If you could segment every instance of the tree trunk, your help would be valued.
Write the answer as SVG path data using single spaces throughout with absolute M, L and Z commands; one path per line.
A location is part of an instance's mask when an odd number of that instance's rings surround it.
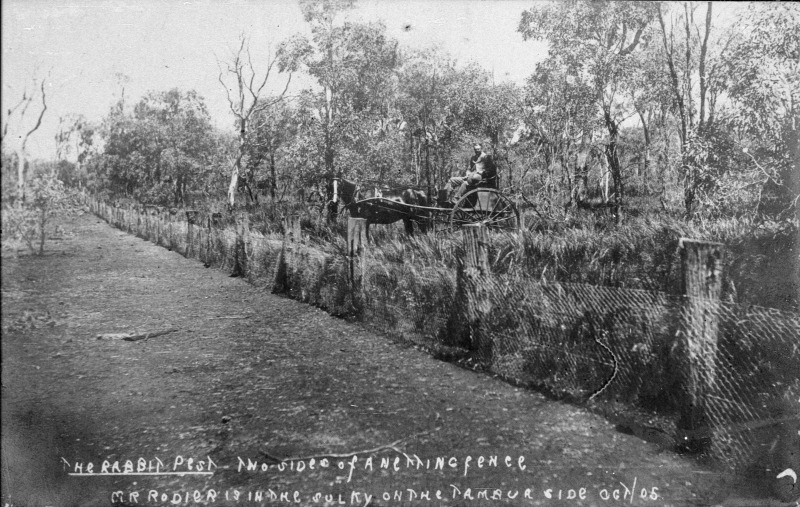
M 623 195 L 624 191 L 621 170 L 621 164 L 619 158 L 617 149 L 618 135 L 618 126 L 614 120 L 610 117 L 610 113 L 607 109 L 605 112 L 605 121 L 609 134 L 609 142 L 606 148 L 606 156 L 614 187 L 614 207 L 615 219 L 618 224 L 621 220 L 621 216 L 623 203 Z
M 270 196 L 272 201 L 275 202 L 277 184 L 276 167 L 275 160 L 274 149 L 270 149 Z
M 331 131 L 333 120 L 333 94 L 330 88 L 326 87 L 325 91 L 326 95 L 326 112 L 325 135 L 325 160 L 326 172 L 332 176 L 335 174 L 334 169 L 334 153 L 332 143 Z
M 235 165 L 232 171 L 231 179 L 228 190 L 229 205 L 232 210 L 235 204 L 235 193 L 238 186 L 239 170 Z
M 649 167 L 649 161 L 651 140 L 649 127 L 648 122 L 644 115 L 642 111 L 637 109 L 640 119 L 642 123 L 644 139 L 644 154 L 643 167 L 638 176 L 645 176 L 645 179 L 648 175 Z
M 237 157 L 232 171 L 231 180 L 228 191 L 229 203 L 230 208 L 233 209 L 235 205 L 235 194 L 238 187 L 238 183 L 241 173 L 241 163 L 246 146 L 246 130 L 247 126 L 245 118 L 240 118 L 239 131 L 239 143 Z
M 17 151 L 18 180 L 17 181 L 17 196 L 18 200 L 17 204 L 20 208 L 24 205 L 25 197 L 25 188 L 26 184 L 25 179 L 25 167 L 26 157 L 23 149 Z
M 426 173 L 427 191 L 427 195 L 431 195 L 432 189 L 432 184 L 430 168 L 429 141 L 427 137 L 427 133 L 426 132 L 425 151 L 425 161 Z

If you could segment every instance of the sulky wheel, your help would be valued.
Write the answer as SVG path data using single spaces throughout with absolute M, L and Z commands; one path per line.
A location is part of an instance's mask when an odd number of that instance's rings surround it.
M 504 194 L 496 189 L 479 188 L 470 191 L 463 195 L 453 207 L 450 217 L 450 227 L 455 230 L 465 224 L 484 224 L 491 229 L 513 231 L 519 229 L 519 213 L 513 202 Z

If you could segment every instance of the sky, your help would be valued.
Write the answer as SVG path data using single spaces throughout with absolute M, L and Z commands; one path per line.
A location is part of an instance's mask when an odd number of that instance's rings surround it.
M 26 87 L 30 91 L 34 79 L 45 78 L 48 107 L 41 128 L 31 136 L 27 148 L 32 158 L 55 159 L 55 137 L 60 118 L 79 113 L 90 121 L 99 121 L 118 99 L 124 83 L 126 101 L 131 104 L 148 92 L 172 89 L 195 90 L 204 98 L 216 127 L 232 131 L 233 117 L 229 110 L 225 92 L 218 80 L 218 62 L 229 57 L 243 34 L 249 38 L 255 67 L 264 62 L 279 43 L 295 33 L 309 33 L 297 3 L 292 0 L 231 1 L 163 0 L 2 0 L 2 111 L 20 99 Z M 494 73 L 497 82 L 508 80 L 520 83 L 534 71 L 536 63 L 546 57 L 546 43 L 524 41 L 516 29 L 522 11 L 533 5 L 533 1 L 467 0 L 360 0 L 348 19 L 364 21 L 384 20 L 388 34 L 406 48 L 440 47 L 464 64 L 473 60 Z M 17 131 L 35 121 L 35 114 L 28 113 L 24 122 L 11 122 Z M 294 92 L 311 83 L 296 75 L 292 82 Z M 285 86 L 285 77 L 277 74 L 272 82 L 275 90 Z

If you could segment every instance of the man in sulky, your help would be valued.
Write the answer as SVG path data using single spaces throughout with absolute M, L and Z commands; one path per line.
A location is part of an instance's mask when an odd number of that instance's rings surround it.
M 450 192 L 456 191 L 449 200 L 455 202 L 470 189 L 475 188 L 483 182 L 487 186 L 493 186 L 496 178 L 496 168 L 491 156 L 483 151 L 481 144 L 474 144 L 474 154 L 470 157 L 467 172 L 463 177 L 457 176 L 450 178 L 448 185 Z

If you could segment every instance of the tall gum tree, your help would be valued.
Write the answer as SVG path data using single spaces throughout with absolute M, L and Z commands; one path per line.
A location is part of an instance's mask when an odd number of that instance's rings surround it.
M 598 117 L 592 86 L 568 73 L 564 65 L 556 59 L 550 59 L 541 64 L 527 82 L 523 106 L 523 116 L 525 124 L 531 129 L 532 137 L 538 151 L 544 160 L 544 178 L 542 187 L 545 192 L 551 194 L 556 191 L 554 168 L 560 165 L 562 188 L 570 206 L 580 183 L 575 181 L 573 169 L 578 161 L 572 161 L 573 155 L 586 138 L 586 133 L 603 127 Z M 586 171 L 580 170 L 578 175 L 578 179 L 586 175 Z
M 736 131 L 749 138 L 751 146 L 744 151 L 763 185 L 759 207 L 763 214 L 775 218 L 800 220 L 800 137 L 798 133 L 800 126 L 800 5 L 789 3 L 754 3 L 741 13 L 736 24 L 743 36 L 732 42 L 722 56 L 726 79 L 727 91 L 734 106 L 729 113 L 730 123 Z M 766 202 L 768 193 L 772 202 Z
M 716 187 L 720 174 L 731 164 L 722 163 L 714 146 L 722 143 L 715 131 L 717 102 L 723 90 L 721 75 L 722 69 L 719 55 L 731 41 L 730 37 L 712 38 L 711 34 L 715 30 L 713 2 L 700 4 L 685 2 L 681 4 L 658 4 L 657 14 L 659 31 L 658 35 L 662 48 L 661 54 L 664 64 L 664 72 L 669 88 L 679 126 L 681 161 L 681 174 L 683 181 L 685 214 L 687 218 L 693 216 L 695 205 L 700 192 L 710 193 Z
M 26 168 L 28 156 L 27 145 L 30 138 L 40 127 L 47 108 L 46 83 L 46 78 L 39 80 L 34 77 L 30 89 L 26 88 L 23 92 L 20 100 L 7 109 L 3 118 L 1 143 L 4 151 L 9 138 L 13 140 L 13 150 L 17 156 L 17 205 L 21 207 L 25 203 L 26 195 Z
M 254 67 L 247 38 L 242 34 L 238 50 L 227 61 L 223 70 L 223 64 L 217 61 L 220 69 L 218 79 L 225 91 L 230 110 L 236 119 L 236 126 L 238 143 L 235 157 L 231 162 L 231 177 L 228 189 L 228 205 L 232 210 L 235 205 L 235 196 L 240 184 L 241 177 L 250 198 L 254 200 L 251 178 L 243 173 L 243 158 L 247 155 L 252 131 L 251 121 L 255 115 L 268 110 L 284 99 L 292 78 L 292 73 L 288 72 L 287 82 L 280 93 L 267 97 L 263 96 L 273 69 L 283 71 L 282 66 L 275 67 L 278 62 L 277 55 L 270 55 L 266 64 L 266 70 L 261 77 Z
M 313 107 L 319 119 L 323 137 L 322 164 L 325 175 L 329 178 L 337 174 L 355 175 L 362 165 L 353 160 L 340 164 L 336 160 L 346 154 L 349 159 L 359 159 L 360 149 L 376 126 L 390 117 L 392 110 L 395 70 L 399 63 L 398 43 L 386 35 L 385 26 L 381 23 L 361 23 L 349 21 L 346 14 L 356 3 L 351 0 L 305 0 L 300 2 L 301 9 L 311 31 L 310 38 L 299 33 L 282 43 L 279 51 L 284 68 L 302 68 L 315 80 L 318 87 L 306 94 L 306 98 L 314 98 L 316 103 Z
M 646 30 L 656 16 L 657 4 L 645 2 L 592 2 L 581 0 L 570 1 L 537 5 L 523 12 L 518 29 L 525 40 L 546 40 L 549 44 L 549 59 L 558 59 L 565 67 L 568 73 L 590 85 L 595 103 L 607 134 L 605 154 L 613 182 L 615 215 L 620 221 L 624 199 L 624 182 L 618 148 L 621 123 L 627 118 L 623 82 L 630 69 L 631 55 L 647 41 Z

